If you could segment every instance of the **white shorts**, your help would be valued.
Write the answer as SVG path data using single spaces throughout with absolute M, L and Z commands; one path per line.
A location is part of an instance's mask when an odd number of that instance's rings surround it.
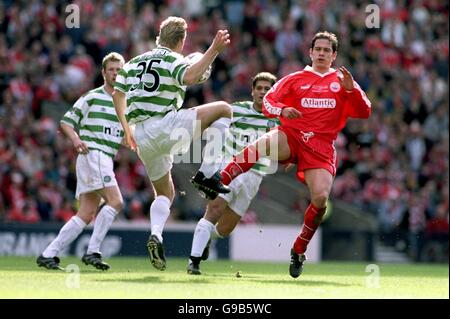
M 229 207 L 237 214 L 242 217 L 246 212 L 251 202 L 258 192 L 263 177 L 261 175 L 250 170 L 250 171 L 240 175 L 236 178 L 228 185 L 231 189 L 231 192 L 226 194 L 219 194 L 219 197 L 223 198 L 227 202 Z
M 76 191 L 76 198 L 79 199 L 80 194 L 91 192 L 108 187 L 118 185 L 115 176 L 113 169 L 113 159 L 109 156 L 102 152 L 97 150 L 89 150 L 89 154 L 82 154 L 78 155 L 76 163 L 77 186 Z
M 186 109 L 175 112 L 170 112 L 163 117 L 150 118 L 145 121 L 137 123 L 135 127 L 135 139 L 138 146 L 138 154 L 145 166 L 150 181 L 155 181 L 161 178 L 171 170 L 173 163 L 173 154 L 183 154 L 187 152 L 197 129 L 197 109 Z

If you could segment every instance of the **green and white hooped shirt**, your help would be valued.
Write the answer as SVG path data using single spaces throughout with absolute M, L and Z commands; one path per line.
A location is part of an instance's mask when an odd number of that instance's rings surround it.
M 251 101 L 244 101 L 242 102 L 236 102 L 231 105 L 233 112 L 232 122 L 230 126 L 230 134 L 226 140 L 223 150 L 226 159 L 231 159 L 231 157 L 242 151 L 248 144 L 253 142 L 274 127 L 279 125 L 279 122 L 277 118 L 267 118 L 262 113 L 255 110 Z M 261 175 L 265 175 L 269 172 L 270 160 L 267 158 L 260 158 L 252 168 L 253 171 Z
M 131 125 L 145 120 L 151 117 L 162 117 L 171 111 L 177 111 L 182 105 L 185 97 L 186 87 L 183 83 L 185 71 L 190 65 L 183 56 L 165 47 L 158 46 L 158 47 L 134 58 L 125 64 L 118 74 L 114 88 L 126 94 L 127 102 L 126 118 Z
M 122 127 L 117 117 L 113 103 L 112 96 L 106 92 L 103 86 L 86 93 L 77 100 L 71 109 L 66 112 L 60 122 L 66 124 L 79 131 L 80 139 L 85 142 L 90 150 L 98 150 L 114 158 L 118 151 L 124 134 Z

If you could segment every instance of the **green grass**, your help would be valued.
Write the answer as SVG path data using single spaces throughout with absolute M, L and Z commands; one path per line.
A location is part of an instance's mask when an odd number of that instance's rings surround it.
M 367 263 L 331 262 L 324 262 L 317 264 L 306 264 L 303 276 L 292 280 L 287 271 L 288 265 L 276 263 L 258 263 L 227 261 L 210 261 L 201 263 L 203 274 L 199 276 L 187 275 L 185 270 L 187 260 L 181 259 L 169 258 L 167 271 L 161 272 L 154 269 L 147 258 L 132 258 L 118 257 L 107 260 L 113 267 L 105 273 L 84 265 L 77 258 L 63 258 L 62 265 L 75 264 L 79 266 L 79 288 L 71 288 L 78 275 L 71 272 L 51 271 L 36 267 L 35 258 L 25 257 L 0 257 L 0 298 L 117 298 L 186 299 L 197 298 L 201 299 L 230 298 L 280 299 L 363 298 L 449 298 L 449 265 L 413 264 L 380 264 L 379 288 L 369 288 L 366 282 L 373 282 L 366 271 Z M 242 277 L 236 277 L 238 270 Z

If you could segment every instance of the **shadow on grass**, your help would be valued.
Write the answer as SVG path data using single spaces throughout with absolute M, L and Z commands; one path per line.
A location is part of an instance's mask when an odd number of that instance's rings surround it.
M 251 281 L 263 284 L 285 285 L 288 284 L 288 285 L 309 286 L 325 286 L 340 287 L 353 286 L 350 284 L 346 284 L 338 282 L 328 281 L 306 280 L 308 279 L 296 279 L 292 278 L 291 280 L 282 281 L 276 280 L 249 280 Z
M 309 280 L 305 278 L 303 279 L 298 279 L 288 278 L 285 280 L 269 280 L 255 276 L 247 276 L 239 278 L 226 275 L 210 275 L 194 276 L 186 274 L 184 279 L 173 280 L 166 277 L 156 276 L 147 276 L 139 278 L 101 279 L 96 279 L 93 281 L 105 282 L 143 283 L 141 284 L 155 283 L 184 284 L 188 283 L 195 284 L 210 284 L 215 285 L 219 284 L 218 280 L 233 280 L 233 283 L 240 284 L 256 283 L 263 284 L 272 284 L 277 286 L 282 285 L 312 286 L 322 286 L 341 287 L 352 286 L 349 284 L 345 284 L 340 282 L 328 281 Z
M 192 283 L 215 284 L 217 284 L 216 283 L 203 277 L 197 277 L 196 276 L 194 280 L 166 280 L 162 277 L 156 276 L 144 276 L 146 277 L 139 278 L 135 278 L 123 279 L 125 278 L 117 279 L 97 279 L 93 281 L 104 282 L 113 282 L 136 283 L 140 283 L 145 284 L 152 283 L 181 284 L 185 284 L 189 282 Z
M 337 286 L 342 287 L 351 285 L 339 282 L 333 281 L 326 281 L 308 280 L 307 274 L 296 279 L 292 278 L 286 273 L 286 276 L 276 280 L 272 279 L 268 279 L 263 275 L 256 275 L 252 274 L 248 275 L 244 273 L 237 279 L 236 274 L 206 274 L 206 276 L 211 277 L 218 279 L 233 279 L 237 281 L 261 283 L 262 284 L 271 284 L 278 285 L 282 284 L 295 285 L 302 285 L 313 286 L 317 285 L 324 286 Z

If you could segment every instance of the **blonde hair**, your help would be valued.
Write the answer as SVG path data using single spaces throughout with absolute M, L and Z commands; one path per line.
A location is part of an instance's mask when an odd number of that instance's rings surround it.
M 161 45 L 167 47 L 171 49 L 175 48 L 186 36 L 187 24 L 183 18 L 171 16 L 166 19 L 161 23 L 160 28 L 159 35 L 156 41 L 157 45 Z
M 107 63 L 110 61 L 115 62 L 120 62 L 123 64 L 125 63 L 124 59 L 122 55 L 116 52 L 111 52 L 104 57 L 102 61 L 102 66 L 103 70 L 106 70 Z

